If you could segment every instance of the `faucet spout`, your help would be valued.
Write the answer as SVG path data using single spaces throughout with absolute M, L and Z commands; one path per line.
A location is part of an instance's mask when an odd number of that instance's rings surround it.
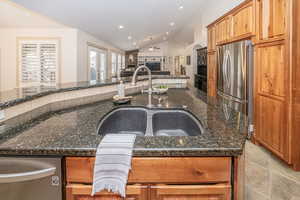
M 132 85 L 136 85 L 136 80 L 138 73 L 141 69 L 146 69 L 146 70 L 148 73 L 148 77 L 149 81 L 148 86 L 148 107 L 152 107 L 153 106 L 151 102 L 152 89 L 152 76 L 151 71 L 147 66 L 143 65 L 141 66 L 139 66 L 135 71 L 133 75 L 132 81 Z
M 135 71 L 133 75 L 132 81 L 132 85 L 136 85 L 136 80 L 138 73 L 141 69 L 146 69 L 146 70 L 148 73 L 149 84 L 149 88 L 148 89 L 152 91 L 152 77 L 151 70 L 147 67 L 144 65 L 140 66 L 135 70 Z

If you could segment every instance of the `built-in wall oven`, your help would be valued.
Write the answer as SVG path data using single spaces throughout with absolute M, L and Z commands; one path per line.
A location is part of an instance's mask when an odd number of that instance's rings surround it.
M 7 200 L 62 200 L 62 192 L 61 169 L 61 158 L 39 158 L 17 157 L 0 157 L 0 199 Z
M 197 74 L 195 74 L 194 81 L 195 79 L 194 86 L 197 88 L 202 91 L 206 93 L 207 91 L 207 48 L 200 48 L 202 49 L 197 49 Z

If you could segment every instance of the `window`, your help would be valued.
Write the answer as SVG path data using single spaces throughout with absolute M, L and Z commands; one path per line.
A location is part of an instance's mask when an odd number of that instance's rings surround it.
M 117 70 L 117 55 L 114 53 L 112 53 L 112 76 L 116 76 Z
M 125 61 L 125 57 L 126 56 L 122 55 L 122 69 L 125 69 L 126 67 Z
M 89 51 L 89 60 L 90 78 L 89 76 L 90 81 L 96 82 L 98 81 L 102 81 L 106 79 L 107 66 L 106 57 L 107 53 L 106 51 L 95 47 L 90 46 L 88 47 Z
M 118 73 L 122 68 L 122 57 L 119 53 L 118 58 Z
M 57 80 L 58 56 L 58 43 L 56 40 L 50 41 L 21 41 L 19 45 L 20 45 L 19 50 L 20 64 L 19 62 L 20 70 L 21 84 L 22 86 L 43 85 L 52 85 L 56 84 Z

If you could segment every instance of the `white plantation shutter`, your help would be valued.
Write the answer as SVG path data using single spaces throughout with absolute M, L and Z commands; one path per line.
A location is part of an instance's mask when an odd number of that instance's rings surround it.
M 20 43 L 21 49 L 20 53 L 21 55 L 20 65 L 21 67 L 21 76 L 22 84 L 51 84 L 55 84 L 56 82 L 58 62 L 57 41 L 23 41 Z

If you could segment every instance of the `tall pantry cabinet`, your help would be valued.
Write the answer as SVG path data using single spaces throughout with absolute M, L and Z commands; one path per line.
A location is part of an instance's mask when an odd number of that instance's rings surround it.
M 254 142 L 263 146 L 269 150 L 296 170 L 300 170 L 300 84 L 300 0 L 247 0 L 208 26 L 208 33 L 213 26 L 216 31 L 215 45 L 219 45 L 245 39 L 251 39 L 254 45 L 254 102 L 255 125 Z M 210 36 L 207 43 L 212 46 Z M 214 93 L 208 93 L 215 95 Z

